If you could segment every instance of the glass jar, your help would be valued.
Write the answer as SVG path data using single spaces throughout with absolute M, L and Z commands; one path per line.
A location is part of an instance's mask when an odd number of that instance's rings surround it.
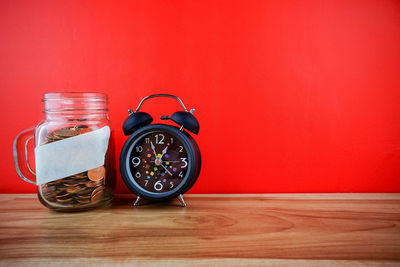
M 43 205 L 53 210 L 62 211 L 79 211 L 107 205 L 111 203 L 115 185 L 114 145 L 111 136 L 111 125 L 108 116 L 107 95 L 99 93 L 61 93 L 44 93 L 44 120 L 37 126 L 23 131 L 15 138 L 13 148 L 16 171 L 23 180 L 37 185 L 38 198 Z M 28 143 L 34 137 L 35 144 L 35 158 L 36 172 L 33 171 L 29 164 L 28 154 Z

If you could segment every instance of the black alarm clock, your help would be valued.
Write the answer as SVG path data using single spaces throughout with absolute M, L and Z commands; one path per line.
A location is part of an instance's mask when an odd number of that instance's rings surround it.
M 155 94 L 143 98 L 134 113 L 128 109 L 129 115 L 123 125 L 123 131 L 125 135 L 130 135 L 122 149 L 120 157 L 120 170 L 123 180 L 127 186 L 137 197 L 134 206 L 139 205 L 139 201 L 143 199 L 151 201 L 162 201 L 171 199 L 177 197 L 183 206 L 186 206 L 182 195 L 190 189 L 196 181 L 199 175 L 201 167 L 201 158 L 200 151 L 197 144 L 189 132 L 197 135 L 199 131 L 199 124 L 197 119 L 193 115 L 194 109 L 188 111 L 181 100 L 177 96 L 166 94 Z M 179 126 L 164 124 L 150 124 L 154 121 L 150 114 L 139 111 L 144 101 L 156 97 L 168 97 L 178 100 L 184 111 L 178 111 L 169 116 L 161 116 L 161 120 L 170 120 Z

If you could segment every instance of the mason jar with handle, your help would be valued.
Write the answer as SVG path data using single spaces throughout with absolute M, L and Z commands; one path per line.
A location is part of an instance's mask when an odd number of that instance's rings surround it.
M 101 93 L 74 93 L 65 92 L 61 93 L 46 93 L 43 98 L 44 106 L 44 119 L 38 126 L 27 129 L 18 134 L 14 141 L 13 152 L 15 167 L 18 174 L 22 179 L 37 186 L 37 194 L 41 203 L 52 210 L 63 211 L 79 211 L 107 205 L 111 203 L 115 185 L 114 145 L 111 136 L 112 131 L 107 108 L 108 101 L 106 95 Z M 28 150 L 28 143 L 34 139 L 35 149 L 35 170 L 29 165 Z

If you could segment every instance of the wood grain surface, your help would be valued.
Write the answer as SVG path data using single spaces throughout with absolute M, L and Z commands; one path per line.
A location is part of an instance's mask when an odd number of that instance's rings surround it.
M 186 195 L 187 208 L 180 207 L 177 201 L 133 207 L 134 196 L 120 196 L 116 198 L 112 207 L 79 213 L 60 213 L 49 211 L 39 203 L 35 195 L 0 195 L 0 265 L 59 266 L 109 266 L 155 265 L 160 266 L 223 266 L 232 265 L 236 266 L 297 265 L 301 266 L 342 265 L 353 266 L 387 265 L 400 266 L 400 194 L 270 194 L 264 195 Z

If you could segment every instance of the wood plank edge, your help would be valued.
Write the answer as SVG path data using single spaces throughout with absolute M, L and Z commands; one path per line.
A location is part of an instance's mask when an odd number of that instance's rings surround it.
M 268 193 L 266 194 L 185 194 L 184 196 L 188 198 L 262 198 L 285 199 L 309 199 L 313 200 L 334 199 L 366 199 L 371 200 L 375 199 L 384 200 L 400 200 L 400 193 Z M 22 194 L 0 194 L 0 199 L 25 198 L 27 199 L 32 198 L 37 198 L 36 194 L 28 193 L 24 193 Z M 117 193 L 114 198 L 130 198 L 134 199 L 135 195 L 128 193 Z
M 230 265 L 237 266 L 337 266 L 335 265 L 344 266 L 399 266 L 400 261 L 382 261 L 360 260 L 319 260 L 297 259 L 248 259 L 236 258 L 214 259 L 169 259 L 163 260 L 145 259 L 125 260 L 101 258 L 77 258 L 73 259 L 69 258 L 32 258 L 30 259 L 4 260 L 0 260 L 0 266 L 25 266 L 29 263 L 29 266 L 84 266 L 114 266 L 118 267 L 133 266 L 205 266 L 226 266 Z
M 265 198 L 288 199 L 370 199 L 379 199 L 400 200 L 400 193 L 268 193 L 266 194 L 185 194 L 184 197 L 193 198 Z M 116 194 L 115 197 L 118 198 L 130 198 L 135 196 L 133 194 Z

